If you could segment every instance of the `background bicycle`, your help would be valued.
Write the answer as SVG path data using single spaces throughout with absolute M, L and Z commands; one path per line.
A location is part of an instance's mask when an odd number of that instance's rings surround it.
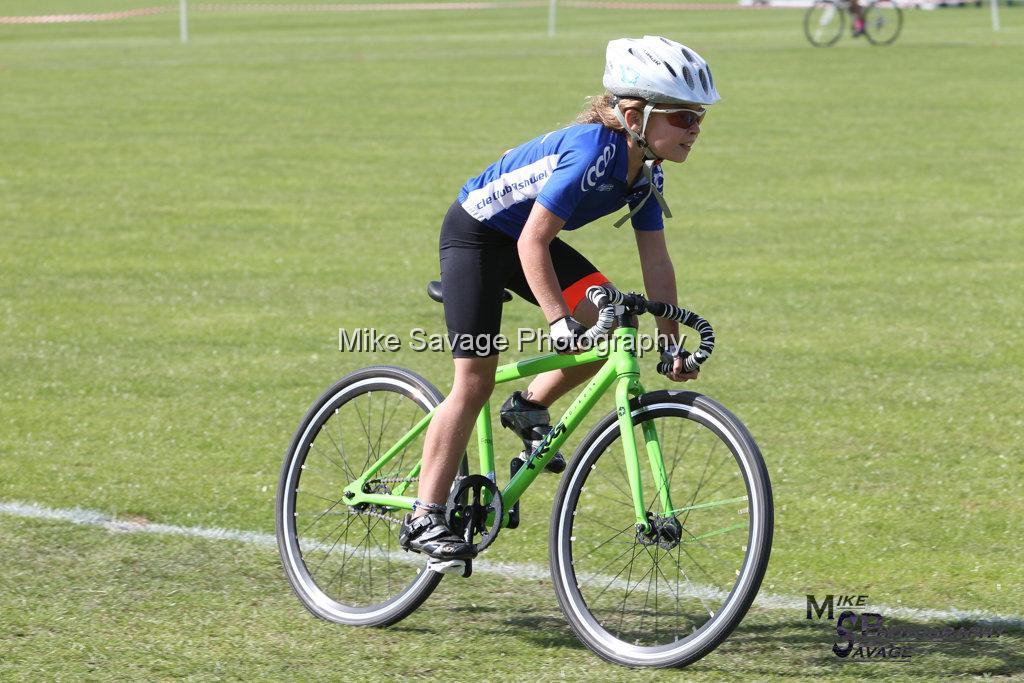
M 812 6 L 808 8 L 804 15 L 804 32 L 809 42 L 816 47 L 831 47 L 842 37 L 849 16 L 852 25 L 855 15 L 851 3 L 846 0 L 816 0 Z M 891 0 L 872 0 L 859 3 L 864 17 L 863 34 L 872 45 L 890 45 L 895 41 L 901 32 L 903 21 L 903 13 L 899 6 Z

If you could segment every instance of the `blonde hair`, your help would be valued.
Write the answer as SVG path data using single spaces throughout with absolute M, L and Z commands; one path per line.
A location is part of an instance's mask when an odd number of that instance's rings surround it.
M 616 132 L 624 133 L 625 129 L 616 116 L 615 111 L 616 106 L 623 111 L 630 109 L 643 108 L 646 102 L 642 99 L 625 97 L 619 98 L 609 92 L 599 95 L 587 97 L 587 107 L 579 113 L 576 119 L 576 123 L 587 124 L 598 123 Z

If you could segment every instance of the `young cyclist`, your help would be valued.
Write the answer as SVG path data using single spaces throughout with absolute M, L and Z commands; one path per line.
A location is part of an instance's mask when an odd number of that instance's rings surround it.
M 578 335 L 597 320 L 597 310 L 584 296 L 588 287 L 610 282 L 592 263 L 558 237 L 559 232 L 574 230 L 628 206 L 630 210 L 615 225 L 631 218 L 647 294 L 655 300 L 676 304 L 676 279 L 663 234 L 663 215 L 672 217 L 663 197 L 662 161 L 685 162 L 699 134 L 706 107 L 720 101 L 708 63 L 693 50 L 665 38 L 648 35 L 641 39 L 618 39 L 608 43 L 603 84 L 608 92 L 592 99 L 575 124 L 543 135 L 510 150 L 478 176 L 469 180 L 445 216 L 440 237 L 441 286 L 446 323 L 453 346 L 455 376 L 451 392 L 438 408 L 427 430 L 416 505 L 401 527 L 401 547 L 431 556 L 433 569 L 448 561 L 472 558 L 476 550 L 448 528 L 444 518 L 445 503 L 477 415 L 492 393 L 499 356 L 489 341 L 499 334 L 503 290 L 507 288 L 541 308 L 550 326 L 551 339 L 561 352 L 573 352 Z M 525 392 L 515 392 L 500 409 L 501 422 L 523 439 L 526 456 L 551 428 L 548 406 L 597 371 L 597 364 L 538 374 Z M 658 319 L 659 334 L 673 342 L 666 352 L 675 359 L 669 377 L 677 382 L 696 378 L 698 372 L 684 373 L 676 323 Z M 556 473 L 565 469 L 565 459 L 558 453 L 546 467 Z

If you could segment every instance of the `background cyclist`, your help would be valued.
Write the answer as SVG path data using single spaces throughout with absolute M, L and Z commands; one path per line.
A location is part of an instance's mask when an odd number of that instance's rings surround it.
M 858 0 L 849 0 L 849 11 L 853 19 L 852 36 L 857 37 L 863 35 L 865 31 L 865 25 L 864 10 L 860 5 Z
M 472 558 L 476 550 L 447 527 L 443 515 L 446 499 L 478 413 L 492 393 L 498 358 L 493 343 L 479 344 L 475 340 L 492 339 L 500 330 L 503 289 L 509 289 L 541 308 L 560 351 L 573 351 L 577 336 L 596 321 L 596 310 L 584 297 L 587 287 L 609 281 L 588 259 L 557 237 L 629 206 L 617 227 L 630 218 L 636 240 L 646 292 L 654 300 L 677 303 L 675 272 L 664 239 L 663 216 L 672 217 L 662 195 L 662 161 L 685 162 L 699 134 L 706 107 L 720 101 L 708 63 L 693 50 L 663 37 L 647 36 L 641 39 L 612 40 L 607 47 L 603 95 L 594 97 L 572 126 L 544 134 L 513 149 L 465 185 L 443 221 L 440 240 L 441 281 L 446 325 L 454 347 L 454 386 L 436 412 L 427 430 L 416 505 L 401 527 L 400 545 L 442 561 Z M 526 454 L 550 428 L 549 405 L 597 371 L 597 364 L 538 374 L 525 392 L 515 392 L 501 408 L 501 422 L 522 437 Z M 697 372 L 683 374 L 677 323 L 658 319 L 659 334 L 671 341 L 665 352 L 676 358 L 669 378 L 679 382 L 696 378 Z M 566 466 L 560 453 L 548 463 L 547 469 L 560 473 Z

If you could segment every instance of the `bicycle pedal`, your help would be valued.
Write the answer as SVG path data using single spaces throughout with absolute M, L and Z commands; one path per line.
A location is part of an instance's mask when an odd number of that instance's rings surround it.
M 445 560 L 440 560 L 432 559 L 428 561 L 427 568 L 428 570 L 444 574 L 457 574 L 465 576 L 466 574 L 467 561 L 459 559 Z

